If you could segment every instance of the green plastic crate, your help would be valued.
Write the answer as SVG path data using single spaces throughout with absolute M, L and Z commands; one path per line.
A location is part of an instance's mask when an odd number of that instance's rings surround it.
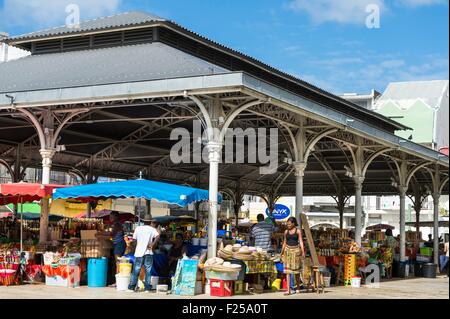
M 424 247 L 420 248 L 420 255 L 428 256 L 432 256 L 433 250 L 433 248 L 427 247 Z

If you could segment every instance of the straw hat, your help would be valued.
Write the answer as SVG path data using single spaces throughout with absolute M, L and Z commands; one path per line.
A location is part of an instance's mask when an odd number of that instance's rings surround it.
M 209 259 L 205 262 L 205 266 L 222 265 L 224 262 L 224 260 L 220 258 L 216 257 L 214 257 Z
M 238 252 L 240 254 L 251 254 L 251 252 L 248 247 L 244 246 L 240 248 Z
M 239 249 L 243 246 L 239 244 L 235 244 L 234 246 L 233 244 L 232 250 L 233 248 L 233 252 L 238 252 L 239 250 Z
M 228 245 L 223 249 L 227 252 L 231 252 L 232 254 L 233 250 L 233 246 L 232 245 Z

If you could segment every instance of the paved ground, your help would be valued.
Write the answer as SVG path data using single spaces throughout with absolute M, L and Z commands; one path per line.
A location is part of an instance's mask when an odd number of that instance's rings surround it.
M 427 279 L 423 278 L 400 280 L 394 280 L 381 283 L 379 288 L 369 288 L 364 286 L 360 288 L 340 287 L 332 287 L 327 289 L 325 294 L 318 295 L 315 293 L 303 293 L 291 296 L 284 296 L 282 292 L 273 293 L 269 292 L 262 295 L 255 295 L 235 296 L 231 298 L 236 299 L 240 298 L 245 299 L 275 299 L 279 298 L 298 299 L 357 299 L 361 298 L 368 299 L 393 299 L 397 298 L 406 299 L 449 299 L 449 279 L 445 277 L 439 277 L 436 279 Z M 175 299 L 202 299 L 206 298 L 210 299 L 215 298 L 205 295 L 200 295 L 193 297 L 181 297 L 177 296 L 152 293 L 148 294 L 144 293 L 134 293 L 118 292 L 113 288 L 92 288 L 82 287 L 73 289 L 69 288 L 51 287 L 43 285 L 28 285 L 22 286 L 0 287 L 0 299 L 26 299 L 30 298 L 47 299 L 152 299 L 156 298 Z

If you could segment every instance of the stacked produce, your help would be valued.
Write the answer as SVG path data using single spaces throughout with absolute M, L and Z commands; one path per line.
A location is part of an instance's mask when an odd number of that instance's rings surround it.
M 343 254 L 352 253 L 359 253 L 361 252 L 361 248 L 355 241 L 351 240 L 344 240 L 341 247 L 339 250 L 339 252 Z
M 68 242 L 64 244 L 64 253 L 66 254 L 73 253 L 77 253 L 81 251 L 81 240 L 77 238 L 73 238 L 68 241 Z

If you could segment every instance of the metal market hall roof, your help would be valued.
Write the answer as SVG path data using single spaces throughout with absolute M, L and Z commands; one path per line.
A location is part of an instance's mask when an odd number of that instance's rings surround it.
M 336 194 L 336 188 L 347 194 L 354 192 L 354 180 L 348 176 L 357 145 L 364 145 L 362 157 L 370 159 L 374 155 L 364 181 L 364 194 L 398 194 L 391 179 L 398 160 L 407 160 L 410 168 L 435 164 L 435 170 L 447 169 L 448 158 L 441 158 L 437 152 L 394 135 L 395 130 L 405 129 L 401 124 L 342 99 L 247 56 L 196 34 L 170 21 L 142 13 L 127 13 L 121 15 L 83 22 L 78 29 L 57 28 L 7 39 L 8 44 L 32 51 L 30 56 L 0 64 L 0 165 L 7 163 L 11 175 L 20 181 L 23 171 L 10 168 L 14 164 L 24 167 L 42 167 L 41 144 L 36 128 L 22 112 L 33 112 L 34 119 L 59 131 L 56 142 L 59 149 L 52 159 L 52 170 L 63 171 L 83 179 L 87 176 L 103 176 L 128 179 L 143 170 L 152 179 L 206 188 L 209 182 L 207 163 L 173 163 L 169 153 L 175 141 L 170 138 L 173 128 L 182 128 L 194 132 L 194 121 L 199 118 L 199 106 L 192 97 L 212 106 L 220 101 L 223 120 L 243 106 L 256 103 L 232 119 L 231 127 L 246 129 L 277 128 L 280 134 L 277 155 L 279 165 L 275 174 L 260 174 L 263 163 L 222 163 L 219 167 L 221 191 L 240 186 L 250 194 L 266 194 L 276 190 L 277 194 L 292 195 L 296 181 L 291 160 L 296 151 L 292 139 L 303 127 L 306 141 L 313 143 L 307 152 L 308 164 L 305 174 L 305 194 L 312 195 Z M 431 179 L 426 167 L 413 176 L 417 184 L 429 184 Z M 192 139 L 192 152 L 195 147 L 197 139 Z
M 222 45 L 193 32 L 173 22 L 154 15 L 140 12 L 128 12 L 114 16 L 82 22 L 79 28 L 60 27 L 9 38 L 5 40 L 8 44 L 31 51 L 33 55 L 57 53 L 80 50 L 91 50 L 95 48 L 114 47 L 141 43 L 162 42 L 175 48 L 231 71 L 242 71 L 257 77 L 265 81 L 303 97 L 312 100 L 349 116 L 366 121 L 379 128 L 392 133 L 396 130 L 408 129 L 404 125 L 369 110 L 364 109 L 348 101 L 312 85 L 291 75 L 276 69 L 258 60 Z M 22 66 L 15 64 L 16 69 L 10 72 L 18 72 L 23 71 Z M 9 91 L 4 87 L 0 86 L 0 92 Z M 161 79 L 169 77 L 170 72 L 166 75 L 161 75 Z M 81 80 L 80 85 L 85 85 Z M 77 66 L 83 68 L 82 64 Z M 114 64 L 109 65 L 113 68 Z
M 0 64 L 0 93 L 36 90 L 43 89 L 72 87 L 141 81 L 147 80 L 216 74 L 228 72 L 228 70 L 188 54 L 162 43 L 156 42 L 152 43 L 86 50 L 34 55 Z
M 87 20 L 80 23 L 79 27 L 75 27 L 61 26 L 39 31 L 17 36 L 9 38 L 12 41 L 16 41 L 28 39 L 48 37 L 85 32 L 91 31 L 95 31 L 120 27 L 125 27 L 134 26 L 150 22 L 161 21 L 165 21 L 165 19 L 152 14 L 142 12 L 134 11 L 111 16 L 103 17 L 91 20 Z

